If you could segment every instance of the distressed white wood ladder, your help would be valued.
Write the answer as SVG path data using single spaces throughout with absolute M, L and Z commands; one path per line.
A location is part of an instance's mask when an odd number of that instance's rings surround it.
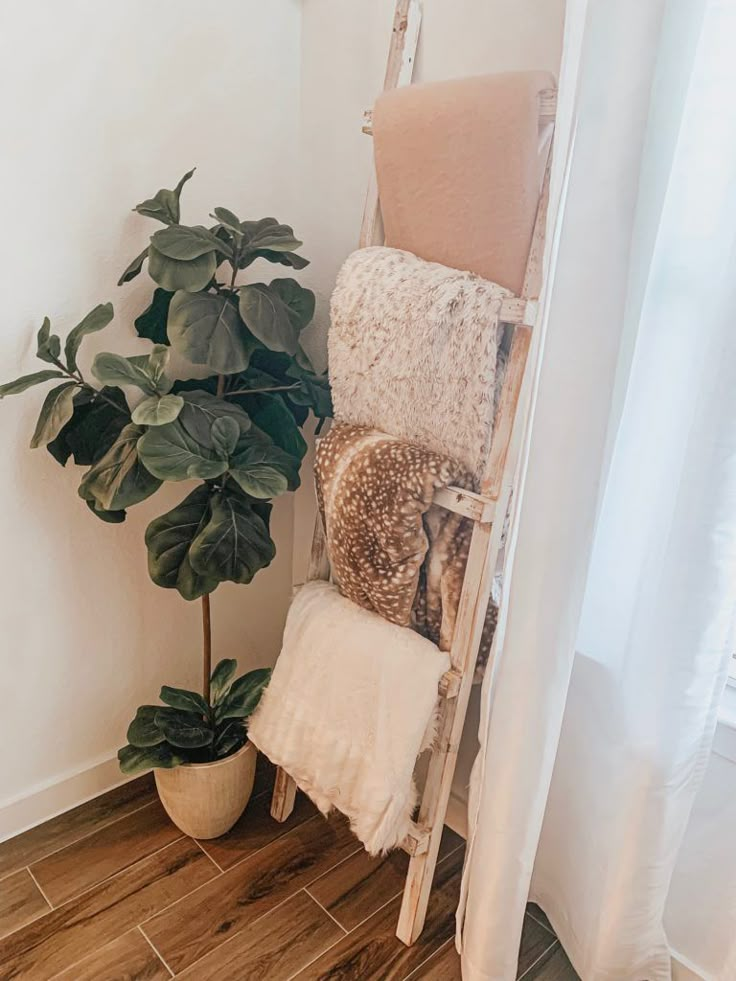
M 441 680 L 438 737 L 432 751 L 417 818 L 401 847 L 411 856 L 396 935 L 408 946 L 414 943 L 423 929 L 477 658 L 499 552 L 518 454 L 518 438 L 512 438 L 533 326 L 537 315 L 548 193 L 552 127 L 556 106 L 556 92 L 551 90 L 541 93 L 539 112 L 540 132 L 547 132 L 547 159 L 521 296 L 504 301 L 500 318 L 512 331 L 507 364 L 496 418 L 490 455 L 485 465 L 479 494 L 454 486 L 436 491 L 434 503 L 473 520 L 474 526 L 450 651 L 451 667 Z M 421 0 L 397 0 L 384 89 L 410 83 L 421 21 Z M 360 235 L 360 248 L 382 242 L 382 225 L 376 177 L 371 173 Z M 274 819 L 285 821 L 293 809 L 297 784 L 283 769 L 278 768 L 271 809 Z M 307 580 L 329 579 L 330 571 L 321 519 L 316 520 Z M 367 112 L 364 132 L 372 134 L 371 115 Z

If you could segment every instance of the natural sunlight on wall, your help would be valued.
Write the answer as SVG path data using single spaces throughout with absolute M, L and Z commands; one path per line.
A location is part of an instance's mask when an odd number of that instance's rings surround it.
M 199 169 L 183 194 L 183 215 L 205 223 L 212 204 L 228 204 L 246 217 L 272 215 L 294 224 L 301 5 L 296 1 L 223 0 L 214 7 L 191 0 L 130 0 L 116 5 L 84 0 L 28 0 L 5 11 L 0 52 L 0 83 L 3 93 L 2 213 L 12 259 L 3 266 L 3 328 L 0 334 L 0 373 L 3 381 L 35 369 L 33 336 L 45 313 L 62 334 L 97 302 L 114 301 L 116 324 L 85 343 L 82 366 L 107 345 L 129 355 L 149 346 L 133 335 L 132 320 L 147 304 L 153 285 L 144 275 L 122 290 L 115 285 L 121 271 L 145 243 L 153 224 L 131 212 L 132 206 L 161 187 L 171 187 L 191 165 Z M 76 496 L 79 473 L 64 473 L 45 451 L 27 449 L 37 410 L 32 395 L 0 405 L 5 478 L 0 487 L 0 534 L 3 544 L 1 689 L 3 693 L 0 808 L 114 756 L 137 704 L 154 700 L 162 683 L 197 687 L 201 680 L 199 607 L 153 585 L 148 578 L 143 534 L 148 520 L 185 496 L 185 485 L 160 492 L 119 526 L 99 523 Z M 239 657 L 243 668 L 275 660 L 291 585 L 291 503 L 286 499 L 277 506 L 272 527 L 280 555 L 251 587 L 223 585 L 213 597 L 215 656 Z M 73 804 L 61 792 L 44 796 L 46 812 Z M 99 780 L 119 779 L 112 764 Z M 32 812 L 16 808 L 20 821 L 34 820 Z M 0 837 L 14 830 L 0 823 Z M 88 794 L 105 788 L 85 785 Z

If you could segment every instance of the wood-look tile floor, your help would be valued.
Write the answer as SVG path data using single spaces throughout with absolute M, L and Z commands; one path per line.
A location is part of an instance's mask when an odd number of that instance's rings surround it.
M 229 834 L 215 841 L 198 842 L 179 833 L 160 807 L 151 777 L 142 777 L 0 845 L 0 981 L 23 978 L 32 981 L 156 981 L 174 976 L 199 981 L 272 981 L 334 979 L 350 981 L 460 981 L 460 966 L 452 938 L 463 856 L 463 840 L 446 828 L 425 929 L 414 947 L 403 947 L 394 934 L 408 858 L 398 851 L 381 860 L 368 857 L 340 817 L 326 820 L 302 797 L 287 824 L 279 825 L 269 814 L 272 768 L 260 763 L 253 797 L 242 819 Z M 517 976 L 527 981 L 575 981 L 576 977 L 541 910 L 530 906 L 525 919 Z

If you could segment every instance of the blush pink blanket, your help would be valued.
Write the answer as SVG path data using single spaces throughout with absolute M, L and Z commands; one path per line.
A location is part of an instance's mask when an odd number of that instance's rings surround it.
M 539 144 L 538 109 L 540 92 L 555 87 L 552 75 L 537 71 L 490 75 L 402 87 L 383 94 L 376 103 L 373 116 L 374 150 L 386 245 L 457 269 L 470 271 L 520 294 L 544 166 Z

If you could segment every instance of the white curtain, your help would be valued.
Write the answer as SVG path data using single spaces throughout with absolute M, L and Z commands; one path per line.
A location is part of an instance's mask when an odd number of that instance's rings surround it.
M 479 754 L 471 782 L 470 839 L 458 919 L 465 981 L 509 981 L 514 978 L 523 914 L 529 891 L 547 913 L 583 981 L 659 981 L 672 975 L 662 916 L 672 871 L 709 751 L 732 644 L 736 572 L 736 9 L 733 0 L 568 0 L 543 313 L 505 574 L 506 602 L 497 634 L 495 661 L 484 682 Z

